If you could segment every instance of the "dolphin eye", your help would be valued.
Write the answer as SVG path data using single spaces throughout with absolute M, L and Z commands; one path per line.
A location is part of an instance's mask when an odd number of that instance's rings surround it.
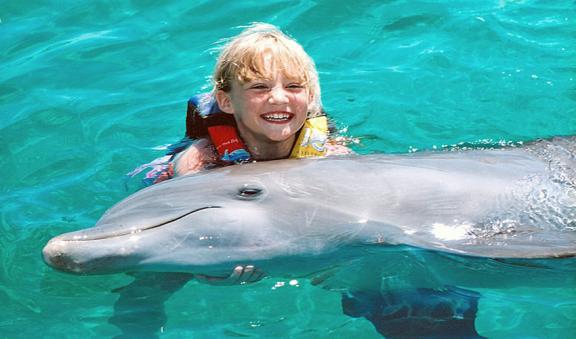
M 238 192 L 237 196 L 243 199 L 252 199 L 257 197 L 261 195 L 263 191 L 261 188 L 255 187 L 251 187 L 247 186 L 249 187 L 242 187 Z

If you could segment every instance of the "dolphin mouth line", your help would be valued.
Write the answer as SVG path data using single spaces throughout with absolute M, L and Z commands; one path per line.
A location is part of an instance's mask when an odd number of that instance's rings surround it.
M 87 235 L 80 236 L 76 236 L 71 239 L 60 239 L 66 241 L 88 241 L 101 240 L 118 237 L 135 234 L 152 229 L 158 228 L 174 222 L 194 213 L 207 209 L 218 208 L 223 208 L 220 206 L 206 206 L 199 208 L 195 209 L 182 215 L 158 224 L 143 228 L 131 229 L 127 231 L 123 232 L 108 234 L 103 234 L 91 236 Z
M 191 211 L 184 214 L 180 216 L 164 222 L 157 225 L 152 226 L 141 229 L 139 230 L 141 231 L 161 227 L 167 224 L 174 222 L 183 218 L 189 215 L 197 212 L 202 210 L 214 208 L 223 208 L 220 206 L 205 206 L 207 207 L 202 207 Z

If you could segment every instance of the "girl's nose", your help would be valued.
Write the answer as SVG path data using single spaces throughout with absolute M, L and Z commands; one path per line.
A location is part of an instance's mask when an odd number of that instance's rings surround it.
M 275 87 L 271 89 L 269 100 L 270 104 L 284 104 L 288 103 L 288 97 L 286 91 L 283 87 Z

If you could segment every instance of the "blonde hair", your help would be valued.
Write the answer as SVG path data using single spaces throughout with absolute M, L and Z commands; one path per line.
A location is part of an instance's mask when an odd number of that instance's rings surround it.
M 270 79 L 274 76 L 270 72 L 281 71 L 285 77 L 293 79 L 300 82 L 306 87 L 311 98 L 310 109 L 312 116 L 321 112 L 321 96 L 318 75 L 314 62 L 300 44 L 273 25 L 262 23 L 254 23 L 224 45 L 217 60 L 212 79 L 215 93 L 219 89 L 229 93 L 231 89 L 231 81 L 236 80 L 243 84 L 256 79 Z

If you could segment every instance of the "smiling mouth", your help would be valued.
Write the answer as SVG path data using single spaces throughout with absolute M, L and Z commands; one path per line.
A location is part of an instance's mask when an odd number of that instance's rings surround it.
M 273 123 L 284 123 L 289 121 L 293 118 L 294 114 L 289 113 L 285 112 L 276 112 L 272 113 L 268 113 L 261 115 L 261 116 L 265 121 Z

